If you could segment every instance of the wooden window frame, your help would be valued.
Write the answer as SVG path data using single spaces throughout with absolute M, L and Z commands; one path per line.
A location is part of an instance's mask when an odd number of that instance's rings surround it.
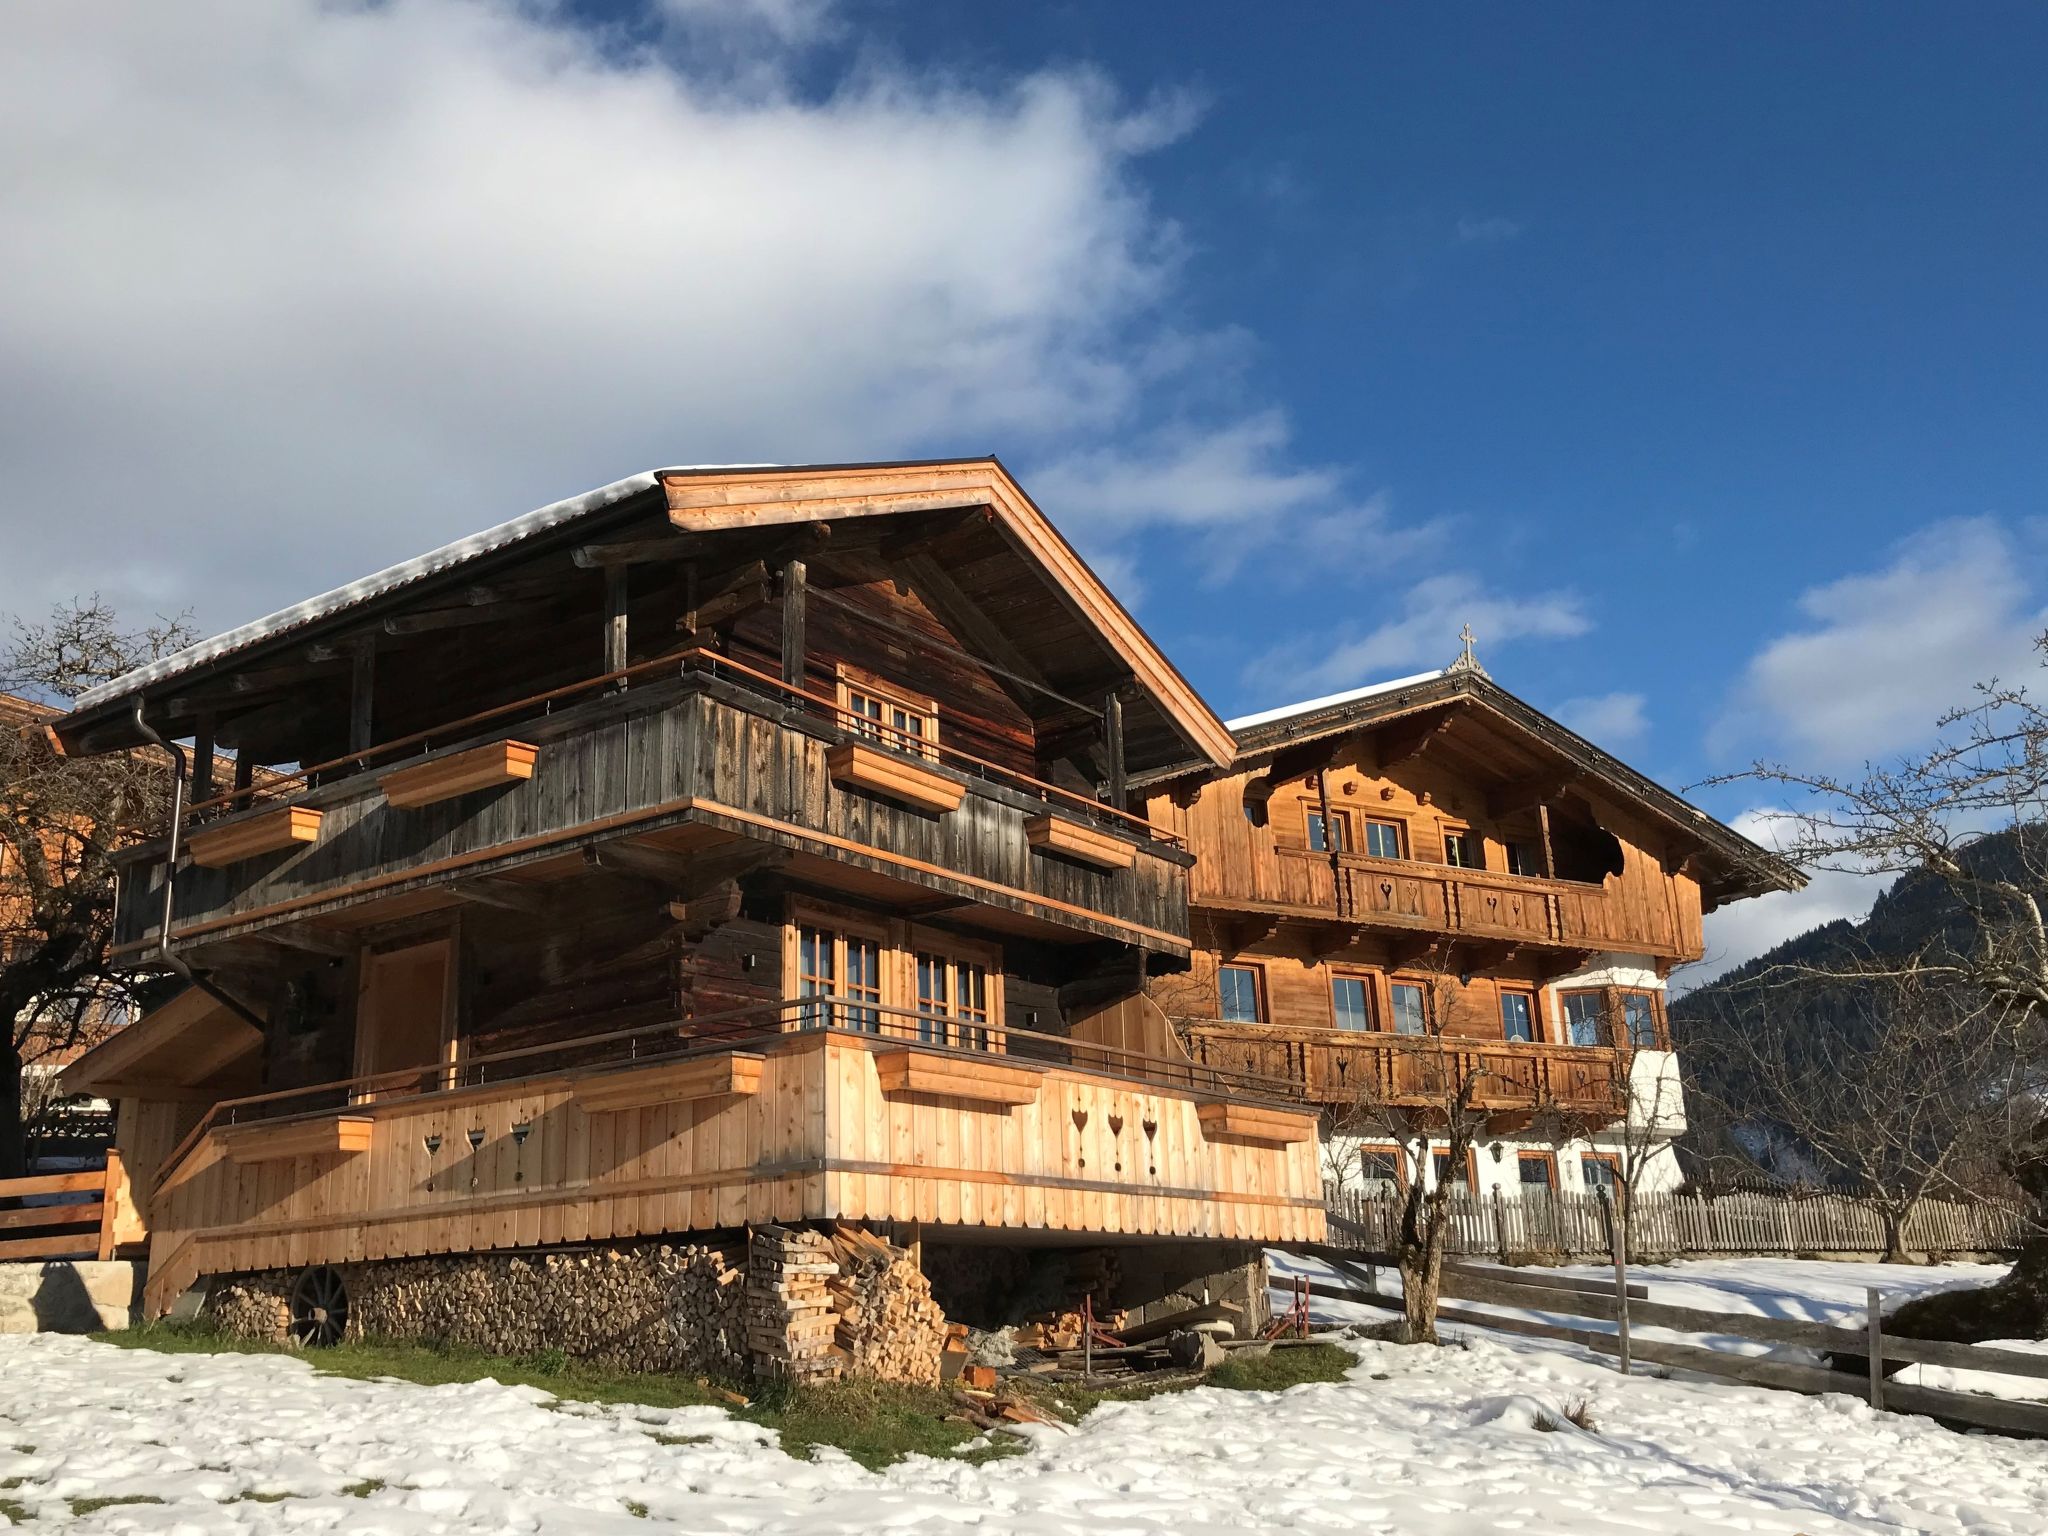
M 1560 1194 L 1561 1190 L 1558 1160 L 1555 1152 L 1541 1149 L 1524 1149 L 1517 1152 L 1516 1165 L 1518 1188 L 1525 1190 L 1533 1186 L 1523 1177 L 1522 1170 L 1532 1163 L 1542 1164 L 1548 1172 L 1545 1186 L 1552 1195 Z
M 1578 1044 L 1570 1038 L 1569 999 L 1579 996 L 1593 996 L 1599 999 L 1599 1021 L 1602 1038 L 1594 1043 L 1594 1048 L 1667 1051 L 1671 1048 L 1663 992 L 1639 986 L 1625 987 L 1606 985 L 1594 987 L 1573 987 L 1558 989 L 1558 1009 L 1561 1038 L 1566 1044 Z M 1648 998 L 1650 1006 L 1652 1038 L 1648 1044 L 1639 1044 L 1627 1038 L 1626 999 L 1635 996 Z
M 1584 1151 L 1579 1154 L 1581 1186 L 1586 1193 L 1597 1193 L 1599 1186 L 1586 1175 L 1586 1168 L 1591 1165 L 1607 1166 L 1611 1171 L 1613 1188 L 1620 1189 L 1623 1185 L 1623 1165 L 1620 1153 L 1593 1151 Z
M 1369 1154 L 1386 1156 L 1391 1160 L 1394 1171 L 1394 1180 L 1397 1193 L 1405 1194 L 1409 1186 L 1408 1158 L 1406 1152 L 1397 1142 L 1361 1142 L 1355 1150 L 1360 1159 L 1360 1181 L 1362 1186 L 1364 1182 L 1362 1157 Z
M 1397 1026 L 1398 1011 L 1394 1005 L 1394 988 L 1399 987 L 1413 987 L 1422 994 L 1422 1031 L 1418 1034 L 1405 1036 L 1405 1038 L 1426 1038 L 1432 1033 L 1434 1007 L 1432 990 L 1428 981 L 1408 976 L 1390 975 L 1385 978 L 1384 996 L 1385 1008 L 1383 1032 L 1401 1034 Z
M 1356 853 L 1354 819 L 1351 808 L 1332 804 L 1327 814 L 1327 821 L 1339 828 L 1339 846 L 1334 850 L 1340 854 Z M 1317 824 L 1325 820 L 1325 814 L 1318 804 L 1304 799 L 1303 803 L 1304 847 L 1311 853 L 1326 854 L 1333 850 L 1327 847 L 1317 848 L 1313 840 Z
M 1613 1018 L 1613 989 L 1606 987 L 1574 987 L 1558 989 L 1558 1004 L 1563 1043 L 1584 1048 L 1613 1048 L 1612 1030 Z M 1598 1000 L 1597 1027 L 1601 1037 L 1591 1042 L 1583 1042 L 1572 1038 L 1572 1021 L 1570 1015 L 1570 999 L 1587 995 Z
M 1251 960 L 1236 959 L 1218 962 L 1217 977 L 1219 1003 L 1218 1017 L 1221 1022 L 1271 1024 L 1270 996 L 1264 964 Z M 1257 1017 L 1251 1020 L 1236 1019 L 1225 1013 L 1222 980 L 1222 972 L 1233 969 L 1246 971 L 1252 976 Z
M 842 662 L 835 665 L 836 700 L 843 727 L 884 747 L 908 755 L 936 760 L 940 731 L 937 701 L 858 667 Z M 854 722 L 868 718 L 855 713 L 851 700 L 856 692 L 885 706 L 899 708 L 919 722 L 913 740 L 905 737 L 913 733 L 898 733 L 887 720 L 871 722 L 878 729 L 872 732 L 864 725 Z
M 1454 823 L 1441 823 L 1439 828 L 1440 834 L 1440 848 L 1443 854 L 1443 863 L 1446 868 L 1455 868 L 1482 873 L 1486 872 L 1485 851 L 1485 840 L 1475 834 L 1471 826 Z M 1463 838 L 1469 854 L 1476 853 L 1477 863 L 1453 864 L 1449 857 L 1450 840 L 1454 838 Z
M 877 954 L 878 994 L 874 1001 L 881 1006 L 900 1005 L 900 996 L 892 996 L 892 976 L 897 968 L 892 962 L 892 938 L 887 920 L 853 909 L 793 897 L 787 905 L 783 929 L 782 993 L 785 1002 L 803 1003 L 802 934 L 805 929 L 828 931 L 833 935 L 833 996 L 842 998 L 847 974 L 846 951 L 849 937 L 874 944 Z M 841 1002 L 821 1011 L 822 1023 L 812 1023 L 802 1009 L 792 1008 L 784 1014 L 783 1029 L 794 1030 L 819 1027 L 849 1029 L 859 1033 L 886 1033 L 887 1015 L 876 1016 L 883 1029 L 864 1031 L 837 1016 L 840 1010 L 860 1007 L 860 1002 Z
M 1503 1043 L 1538 1045 L 1545 1043 L 1540 989 L 1525 985 L 1496 983 L 1496 1015 L 1499 1019 Z M 1528 1002 L 1531 1037 L 1525 1042 L 1508 1036 L 1505 1003 L 1509 996 L 1520 996 Z
M 981 971 L 985 987 L 981 1022 L 956 1023 L 962 1016 L 946 1010 L 934 1010 L 949 1022 L 942 1026 L 946 1039 L 929 1034 L 921 1017 L 914 1031 L 923 1043 L 952 1045 L 983 1051 L 1004 1050 L 1004 993 L 1000 946 L 919 925 L 905 925 L 902 974 L 907 988 L 903 1005 L 921 1014 L 924 1010 L 920 986 L 919 966 L 926 956 L 946 962 L 949 972 L 948 1009 L 957 1005 L 957 971 L 963 965 Z M 973 1044 L 963 1043 L 969 1030 L 979 1031 L 982 1040 Z M 962 1040 L 950 1038 L 957 1032 Z
M 1381 811 L 1367 810 L 1355 819 L 1359 824 L 1353 828 L 1354 835 L 1364 838 L 1368 828 L 1375 824 L 1390 826 L 1396 830 L 1399 852 L 1392 856 L 1371 853 L 1365 841 L 1361 841 L 1353 851 L 1361 856 L 1392 862 L 1413 862 L 1413 830 L 1408 817 Z
M 1377 973 L 1364 970 L 1331 967 L 1326 969 L 1330 1015 L 1330 1028 L 1335 1032 L 1346 1034 L 1382 1032 L 1385 1028 L 1380 993 L 1380 979 Z M 1339 1023 L 1336 1002 L 1336 984 L 1341 981 L 1357 981 L 1363 989 L 1367 1016 L 1365 1025 L 1359 1030 L 1348 1029 Z
M 1469 1195 L 1476 1199 L 1479 1192 L 1476 1149 L 1468 1145 L 1465 1154 L 1465 1173 L 1464 1188 Z M 1428 1151 L 1430 1175 L 1434 1185 L 1441 1188 L 1442 1179 L 1438 1171 L 1439 1156 L 1448 1162 L 1450 1155 L 1449 1150 L 1431 1146 Z

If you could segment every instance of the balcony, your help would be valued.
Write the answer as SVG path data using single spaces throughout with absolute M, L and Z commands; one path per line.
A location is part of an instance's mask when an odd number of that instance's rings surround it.
M 1471 1106 L 1501 1118 L 1502 1127 L 1546 1113 L 1602 1124 L 1619 1118 L 1626 1112 L 1628 1087 L 1621 1056 L 1608 1048 L 1223 1023 L 1213 1020 L 1177 1019 L 1174 1024 L 1192 1060 L 1213 1069 L 1289 1084 L 1294 1095 L 1312 1104 L 1335 1107 L 1387 1105 L 1425 1110 L 1445 1103 L 1469 1082 Z
M 1225 870 L 1223 861 L 1202 860 L 1191 874 L 1190 901 L 1195 906 L 1333 921 L 1373 930 L 1448 935 L 1515 946 L 1584 952 L 1615 950 L 1637 953 L 1682 955 L 1693 947 L 1682 941 L 1668 901 L 1628 901 L 1619 882 L 1594 883 L 1526 876 L 1345 853 L 1337 855 L 1280 847 Z
M 1047 936 L 1108 937 L 1171 953 L 1187 953 L 1186 852 L 1143 820 L 1085 796 L 935 742 L 893 742 L 887 728 L 720 656 L 693 652 L 464 719 L 439 730 L 204 801 L 195 807 L 174 897 L 174 947 L 271 925 L 490 876 L 618 839 L 648 839 L 684 854 L 713 840 L 751 839 L 815 857 L 829 882 L 832 868 L 896 882 L 907 897 L 1003 907 L 1032 919 Z M 163 845 L 156 842 L 125 853 L 116 943 L 131 953 L 153 937 L 162 906 Z
M 1315 1123 L 1277 1084 L 1193 1062 L 1000 1027 L 964 1031 L 957 1021 L 826 997 L 581 1039 L 219 1104 L 168 1159 L 148 1206 L 152 1230 L 151 1315 L 202 1274 L 737 1228 L 748 1223 L 841 1220 L 1113 1238 L 1321 1241 L 1324 1235 Z

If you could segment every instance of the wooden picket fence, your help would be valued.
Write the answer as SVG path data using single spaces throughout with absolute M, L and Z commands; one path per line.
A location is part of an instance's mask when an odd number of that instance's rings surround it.
M 1639 1195 L 1634 1202 L 1629 1248 L 1637 1262 L 1718 1254 L 1883 1253 L 1885 1229 L 1880 1215 L 1865 1203 L 1837 1194 L 1790 1195 L 1738 1193 L 1712 1197 L 1672 1194 Z M 1498 1191 L 1489 1196 L 1451 1195 L 1449 1253 L 1508 1262 L 1606 1256 L 1612 1249 L 1608 1201 L 1599 1194 L 1553 1194 L 1531 1190 L 1513 1198 Z M 1920 1202 L 1904 1226 L 1905 1247 L 1916 1254 L 2003 1253 L 2017 1250 L 2027 1225 L 2024 1213 L 2008 1205 L 1930 1200 Z M 1325 1187 L 1333 1244 L 1384 1254 L 1396 1245 L 1403 1196 L 1392 1192 L 1371 1194 Z

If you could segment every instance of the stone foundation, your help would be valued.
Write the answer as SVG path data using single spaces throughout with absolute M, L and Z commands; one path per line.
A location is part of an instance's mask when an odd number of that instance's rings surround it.
M 141 1297 L 140 1264 L 130 1261 L 57 1260 L 0 1263 L 0 1333 L 80 1333 L 132 1327 Z

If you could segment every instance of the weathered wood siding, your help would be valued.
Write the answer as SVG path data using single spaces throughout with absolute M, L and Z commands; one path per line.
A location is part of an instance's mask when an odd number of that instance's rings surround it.
M 1107 872 L 1031 849 L 1023 823 L 1046 806 L 1018 790 L 973 780 L 960 809 L 936 817 L 830 782 L 825 750 L 844 735 L 812 717 L 789 716 L 755 695 L 698 679 L 664 684 L 517 728 L 541 748 L 532 779 L 414 810 L 389 807 L 366 775 L 315 788 L 298 798 L 326 813 L 318 842 L 215 869 L 181 868 L 172 930 L 176 942 L 327 911 L 375 896 L 388 896 L 631 833 L 698 820 L 1081 931 L 1184 952 L 1187 916 L 1182 866 L 1162 846 L 1138 840 L 1132 868 Z M 133 947 L 153 934 L 160 896 L 161 860 L 128 864 L 119 915 L 119 942 Z

